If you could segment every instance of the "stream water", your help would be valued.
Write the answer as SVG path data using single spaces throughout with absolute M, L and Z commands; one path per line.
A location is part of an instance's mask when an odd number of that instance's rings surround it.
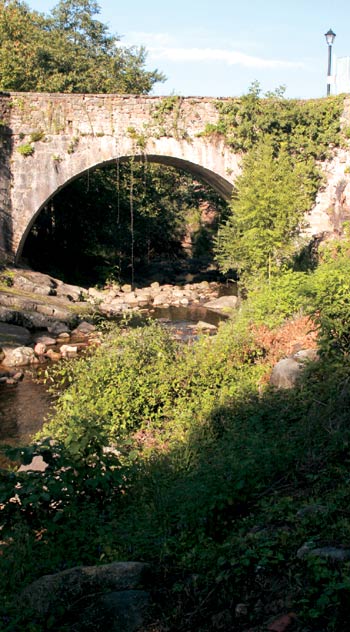
M 35 380 L 38 369 L 32 369 L 25 372 L 23 380 L 12 386 L 0 385 L 0 444 L 14 445 L 23 444 L 34 434 L 40 430 L 52 406 L 52 397 L 44 383 Z M 225 316 L 199 305 L 193 305 L 188 307 L 179 307 L 157 308 L 150 310 L 149 315 L 159 320 L 173 329 L 176 338 L 186 341 L 196 336 L 194 324 L 201 320 L 217 326 Z

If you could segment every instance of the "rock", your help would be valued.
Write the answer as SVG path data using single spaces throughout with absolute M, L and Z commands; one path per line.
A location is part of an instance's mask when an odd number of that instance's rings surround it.
M 30 330 L 41 329 L 47 329 L 54 322 L 53 319 L 46 315 L 39 313 L 35 311 L 31 312 L 26 311 L 21 313 L 21 321 L 22 325 L 26 327 Z
M 305 543 L 297 552 L 297 556 L 299 559 L 303 559 L 307 557 L 318 557 L 323 559 L 330 560 L 336 562 L 346 562 L 350 560 L 350 548 L 334 547 L 330 546 L 326 547 L 315 548 L 311 548 L 309 544 Z
M 235 610 L 235 615 L 236 617 L 240 617 L 247 616 L 248 612 L 248 608 L 246 604 L 242 603 L 240 603 L 236 605 Z
M 53 361 L 57 361 L 61 359 L 61 353 L 53 350 L 54 349 L 48 349 L 45 354 L 46 357 Z
M 70 336 L 71 337 L 69 332 L 63 332 L 59 334 L 56 341 L 57 344 L 62 343 L 66 343 L 70 340 Z
M 66 333 L 70 331 L 68 326 L 64 323 L 57 321 L 55 321 L 47 328 L 49 332 L 53 334 L 54 335 L 58 335 L 62 333 Z
M 95 331 L 96 329 L 95 325 L 92 324 L 86 321 L 82 321 L 72 332 L 73 333 L 78 333 L 89 334 Z
M 279 389 L 286 389 L 293 388 L 300 374 L 303 365 L 292 358 L 284 358 L 278 362 L 273 368 L 270 379 L 270 384 L 274 386 Z
M 17 471 L 20 472 L 26 472 L 31 471 L 42 472 L 46 470 L 48 466 L 48 464 L 46 463 L 41 455 L 38 455 L 34 456 L 30 464 L 25 465 L 23 464 L 19 467 Z
M 5 357 L 5 354 L 2 348 L 0 346 L 0 363 L 2 362 Z
M 46 347 L 51 346 L 56 344 L 56 340 L 55 338 L 44 335 L 40 335 L 35 337 L 36 342 L 42 344 L 46 346 Z
M 289 613 L 289 614 L 282 615 L 282 616 L 272 622 L 267 626 L 267 630 L 270 632 L 284 632 L 291 626 L 297 616 L 293 613 Z
M 88 297 L 88 291 L 82 287 L 64 283 L 58 280 L 57 285 L 56 293 L 57 291 L 57 296 L 66 298 L 70 301 L 75 302 L 79 302 L 83 300 Z
M 319 355 L 317 349 L 309 348 L 311 349 L 302 349 L 296 352 L 293 356 L 293 358 L 299 362 L 311 361 L 315 361 L 319 359 Z
M 161 292 L 157 294 L 156 294 L 153 299 L 153 306 L 158 306 L 172 303 L 171 297 L 170 297 L 168 292 Z
M 65 618 L 65 623 L 68 623 L 70 632 L 113 632 L 135 632 L 140 629 L 144 622 L 144 617 L 149 601 L 149 593 L 139 590 L 127 590 L 129 591 L 112 592 L 96 596 L 88 597 L 80 601 L 77 607 L 72 609 Z
M 40 295 L 45 295 L 47 296 L 56 294 L 56 283 L 47 275 L 27 270 L 29 271 L 22 271 L 19 273 L 15 273 L 13 281 L 13 286 L 24 291 Z
M 11 377 L 17 382 L 22 380 L 24 376 L 24 375 L 23 371 L 16 371 Z
M 30 334 L 29 330 L 23 327 L 18 326 L 0 322 L 0 347 L 14 347 L 23 346 L 27 345 L 30 341 Z
M 198 322 L 195 326 L 196 329 L 200 330 L 213 331 L 211 332 L 217 331 L 218 328 L 214 325 L 213 324 L 202 321 L 198 321 Z
M 34 350 L 35 354 L 39 356 L 44 355 L 46 351 L 46 346 L 45 344 L 41 342 L 37 342 L 35 345 Z
M 36 311 L 39 313 L 50 317 L 50 323 L 54 320 L 62 321 L 64 323 L 68 323 L 76 321 L 76 316 L 71 313 L 70 309 L 52 303 L 48 304 L 36 304 Z
M 231 295 L 226 295 L 228 296 L 223 296 L 209 301 L 204 303 L 204 307 L 215 310 L 233 309 L 237 307 L 239 300 L 237 296 Z
M 129 305 L 129 306 L 133 307 L 137 305 L 139 300 L 135 293 L 136 292 L 126 292 L 123 297 L 123 301 Z
M 128 293 L 132 292 L 132 286 L 129 284 L 123 284 L 125 285 L 121 286 L 121 291 L 124 293 Z
M 314 504 L 310 505 L 300 508 L 297 512 L 296 516 L 301 519 L 305 517 L 312 516 L 319 514 L 326 514 L 327 512 L 327 507 L 324 505 L 318 504 Z
M 115 592 L 134 590 L 140 587 L 145 579 L 148 568 L 146 564 L 138 562 L 114 562 L 106 565 L 74 567 L 55 574 L 43 576 L 26 587 L 20 595 L 19 602 L 20 606 L 28 607 L 40 616 L 44 616 L 51 612 L 60 609 L 68 610 L 78 600 L 89 595 L 98 595 L 98 593 Z
M 0 321 L 6 323 L 8 323 L 16 325 L 21 325 L 22 321 L 19 313 L 17 310 L 9 309 L 0 304 Z M 0 297 L 0 301 L 1 303 L 1 299 Z
M 9 385 L 17 385 L 17 381 L 14 378 L 10 377 L 6 379 L 6 384 Z
M 157 281 L 154 282 L 150 284 L 150 288 L 153 290 L 156 290 L 160 288 L 160 283 Z
M 8 348 L 9 347 L 4 348 L 5 356 L 3 363 L 7 366 L 23 366 L 32 364 L 38 362 L 33 349 L 30 347 L 21 346 L 14 349 Z
M 69 358 L 77 356 L 78 348 L 79 347 L 70 345 L 64 344 L 60 347 L 60 352 L 62 357 L 65 358 Z
M 99 290 L 95 288 L 89 288 L 88 291 L 88 295 L 94 302 L 99 303 L 97 302 L 102 302 L 105 300 L 106 294 L 104 291 Z

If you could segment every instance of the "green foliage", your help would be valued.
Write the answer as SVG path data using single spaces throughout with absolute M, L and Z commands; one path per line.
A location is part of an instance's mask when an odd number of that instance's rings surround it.
M 3 0 L 0 4 L 0 86 L 2 90 L 95 93 L 136 93 L 147 94 L 156 82 L 164 80 L 164 76 L 156 70 L 152 71 L 145 70 L 146 52 L 143 47 L 131 47 L 115 46 L 120 38 L 109 33 L 107 26 L 93 17 L 100 12 L 99 4 L 93 0 L 61 0 L 48 16 L 31 10 L 25 3 L 18 0 Z
M 38 131 L 33 131 L 30 135 L 30 141 L 31 143 L 40 141 L 45 140 L 45 132 L 41 130 L 36 130 Z
M 305 212 L 311 208 L 321 181 L 320 175 L 316 161 L 328 157 L 331 148 L 340 145 L 342 139 L 340 122 L 343 105 L 343 97 L 314 101 L 302 101 L 284 100 L 283 87 L 261 99 L 259 83 L 254 82 L 247 95 L 229 102 L 218 102 L 218 108 L 220 113 L 218 123 L 206 130 L 206 134 L 218 133 L 223 135 L 228 145 L 235 151 L 244 153 L 243 174 L 237 181 L 237 188 L 232 203 L 232 215 L 219 232 L 216 250 L 216 256 L 222 270 L 235 269 L 249 277 L 258 272 L 268 276 L 280 269 L 298 248 L 296 238 L 302 227 L 302 219 Z
M 178 139 L 187 137 L 186 127 L 184 125 L 180 127 L 182 98 L 176 95 L 172 95 L 164 98 L 156 105 L 152 114 L 153 122 L 150 126 L 150 133 L 156 137 L 166 136 Z
M 348 358 L 350 347 L 350 260 L 349 256 L 350 250 L 350 242 L 348 237 L 341 241 L 329 242 L 321 251 L 322 264 L 318 266 L 305 288 L 306 295 L 315 315 L 315 320 L 319 328 L 320 348 L 324 354 L 341 354 L 342 358 Z
M 278 89 L 262 98 L 259 84 L 254 82 L 246 95 L 240 98 L 218 102 L 219 118 L 216 126 L 211 125 L 205 132 L 209 134 L 216 133 L 222 134 L 233 151 L 246 152 L 252 149 L 256 143 L 266 136 L 270 137 L 276 149 L 284 145 L 291 155 L 309 157 L 321 160 L 328 156 L 330 147 L 339 145 L 341 140 L 340 119 L 343 107 L 344 96 L 332 97 L 328 99 L 309 100 L 305 101 L 292 100 L 283 98 L 283 88 Z
M 309 172 L 303 163 L 294 163 L 285 149 L 281 149 L 277 157 L 274 154 L 273 144 L 270 137 L 265 137 L 246 157 L 243 163 L 243 174 L 237 179 L 235 193 L 231 206 L 231 214 L 225 225 L 219 229 L 216 241 L 216 258 L 222 270 L 226 272 L 232 269 L 252 275 L 259 272 L 268 277 L 281 268 L 291 255 L 295 247 L 295 240 L 303 224 L 303 215 L 310 205 L 310 193 L 308 181 Z
M 115 439 L 125 435 L 132 430 L 136 430 L 142 425 L 160 425 L 164 417 L 171 386 L 167 369 L 176 356 L 176 346 L 167 332 L 154 324 L 132 330 L 128 333 L 122 331 L 108 337 L 108 355 L 105 346 L 96 351 L 92 357 L 83 358 L 78 361 L 56 369 L 61 383 L 72 382 L 71 386 L 65 390 L 60 398 L 52 427 L 60 438 L 63 434 L 70 443 L 80 439 L 81 434 L 91 418 L 95 419 L 103 436 Z
M 159 570 L 155 580 L 158 600 L 162 603 L 161 624 L 165 629 L 210 632 L 224 619 L 232 628 L 232 604 L 246 604 L 246 614 L 233 621 L 238 632 L 251 628 L 264 629 L 284 612 L 295 612 L 294 627 L 299 632 L 343 632 L 349 619 L 350 564 L 296 552 L 307 544 L 309 550 L 330 546 L 350 548 L 349 444 L 350 369 L 348 354 L 349 241 L 330 241 L 321 251 L 319 267 L 311 273 L 289 271 L 248 291 L 249 296 L 236 316 L 220 327 L 216 337 L 202 337 L 190 345 L 178 345 L 160 325 L 149 323 L 135 329 L 112 331 L 95 355 L 57 366 L 51 373 L 58 395 L 56 413 L 44 432 L 54 433 L 54 444 L 47 440 L 31 448 L 12 451 L 12 456 L 28 463 L 34 454 L 42 454 L 50 465 L 45 473 L 0 473 L 0 504 L 3 520 L 0 588 L 5 598 L 4 611 L 13 630 L 25 629 L 25 614 L 15 612 L 18 589 L 40 575 L 77 564 L 124 559 L 144 559 Z M 294 389 L 275 391 L 259 381 L 268 369 L 267 349 L 255 340 L 254 328 L 261 323 L 274 328 L 303 309 L 319 322 L 323 352 L 319 361 L 307 365 Z M 51 613 L 54 628 L 59 629 L 59 613 Z M 48 629 L 47 621 L 38 621 L 38 631 Z
M 34 154 L 35 149 L 33 145 L 29 143 L 25 143 L 25 144 L 18 146 L 17 148 L 18 154 L 19 152 L 22 156 L 26 157 L 30 156 Z

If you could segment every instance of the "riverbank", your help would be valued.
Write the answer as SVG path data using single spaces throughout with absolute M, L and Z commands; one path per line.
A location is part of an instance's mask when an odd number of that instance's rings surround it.
M 100 318 L 117 318 L 134 313 L 157 315 L 166 319 L 172 316 L 169 311 L 162 314 L 161 310 L 197 307 L 221 313 L 234 308 L 238 303 L 238 298 L 233 295 L 222 296 L 222 286 L 216 282 L 187 283 L 183 286 L 161 285 L 157 282 L 153 282 L 147 287 L 133 289 L 130 285 L 110 285 L 104 289 L 86 288 L 66 284 L 48 275 L 24 269 L 12 268 L 3 271 L 0 276 L 0 360 L 5 367 L 24 366 L 41 363 L 44 359 L 58 360 L 62 357 L 74 357 L 81 350 L 89 346 L 99 344 L 99 338 L 96 334 L 96 328 L 92 323 Z M 205 323 L 204 317 L 198 321 L 198 330 L 216 329 L 212 322 Z M 13 375 L 0 374 L 0 379 L 12 378 Z

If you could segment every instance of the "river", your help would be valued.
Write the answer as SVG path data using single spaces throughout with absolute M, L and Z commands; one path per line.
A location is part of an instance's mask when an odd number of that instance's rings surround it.
M 36 379 L 38 373 L 43 365 L 38 369 L 26 370 L 23 380 L 12 386 L 0 384 L 0 444 L 15 445 L 23 444 L 29 441 L 31 436 L 40 430 L 53 405 L 52 396 L 43 382 Z M 193 305 L 189 307 L 180 307 L 174 306 L 166 308 L 156 308 L 149 311 L 147 315 L 157 319 L 173 329 L 175 337 L 185 342 L 195 337 L 194 324 L 203 321 L 217 326 L 224 316 L 212 310 L 207 309 L 200 305 Z

